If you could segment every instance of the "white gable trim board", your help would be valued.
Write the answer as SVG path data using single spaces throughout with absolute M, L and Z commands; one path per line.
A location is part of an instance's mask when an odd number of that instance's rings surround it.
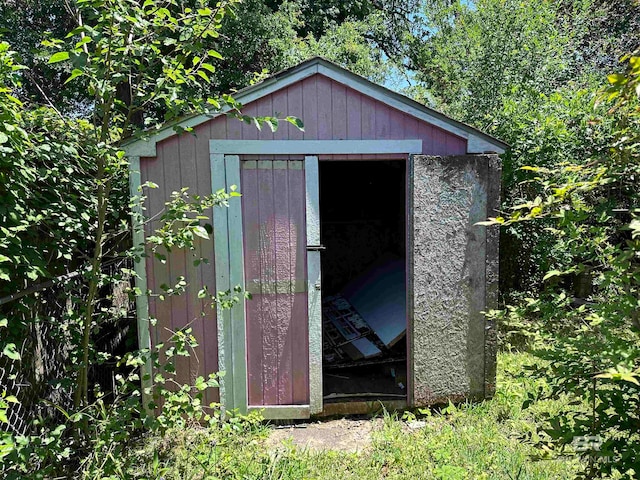
M 505 152 L 506 144 L 474 128 L 454 120 L 407 97 L 389 90 L 323 59 L 315 58 L 291 69 L 275 75 L 260 83 L 242 90 L 235 95 L 235 100 L 245 105 L 316 74 L 320 74 L 355 90 L 380 102 L 467 140 L 467 154 L 492 152 L 500 154 Z M 149 157 L 156 157 L 156 144 L 176 134 L 174 127 L 191 128 L 230 112 L 230 107 L 225 107 L 218 113 L 194 115 L 173 124 L 166 125 L 155 132 L 149 132 L 149 138 L 136 140 L 123 146 L 128 156 Z

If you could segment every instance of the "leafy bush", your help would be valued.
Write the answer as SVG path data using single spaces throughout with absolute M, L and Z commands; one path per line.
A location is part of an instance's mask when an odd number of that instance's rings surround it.
M 77 280 L 78 289 L 61 300 L 62 307 L 47 322 L 53 326 L 51 333 L 63 354 L 45 360 L 60 363 L 57 378 L 37 379 L 64 394 L 60 403 L 36 395 L 32 403 L 48 403 L 48 414 L 33 420 L 23 435 L 5 428 L 4 417 L 14 399 L 10 390 L 2 395 L 0 426 L 3 460 L 0 470 L 7 478 L 48 478 L 84 470 L 87 477 L 117 476 L 122 452 L 146 429 L 161 433 L 185 423 L 220 417 L 217 406 L 203 406 L 202 392 L 217 385 L 216 376 L 197 379 L 195 386 L 176 384 L 174 357 L 188 355 L 194 341 L 188 329 L 175 332 L 170 343 L 120 357 L 100 347 L 96 336 L 122 314 L 105 292 L 132 273 L 130 269 L 107 270 L 110 259 L 131 257 L 143 262 L 140 246 L 130 251 L 129 222 L 128 164 L 120 143 L 162 114 L 168 120 L 189 110 L 218 111 L 222 104 L 238 108 L 231 97 L 203 99 L 197 84 L 208 83 L 215 69 L 209 62 L 221 56 L 209 46 L 211 39 L 217 38 L 228 1 L 214 4 L 201 0 L 186 8 L 180 1 L 81 0 L 64 3 L 76 26 L 64 39 L 49 38 L 44 45 L 52 51 L 48 62 L 66 73 L 66 82 L 87 90 L 92 101 L 87 119 L 63 117 L 53 104 L 40 108 L 17 99 L 22 69 L 6 42 L 0 44 L 0 181 L 0 298 L 11 300 L 0 316 L 0 376 L 4 378 L 8 367 L 21 361 L 18 345 L 25 332 L 43 324 L 41 289 Z M 202 198 L 190 198 L 184 190 L 169 202 L 163 220 L 167 226 L 152 237 L 154 249 L 193 248 L 194 236 L 209 235 L 200 224 L 203 210 L 224 204 L 234 193 L 221 192 Z M 108 396 L 91 382 L 89 370 L 106 361 L 119 363 L 118 385 Z M 237 301 L 237 291 L 219 299 L 203 290 L 203 294 L 223 307 Z M 242 117 L 244 121 L 277 127 L 278 119 Z M 141 376 L 139 368 L 150 363 L 156 366 L 151 387 L 146 368 Z M 133 297 L 160 293 L 127 289 Z M 161 295 L 180 294 L 185 288 L 172 288 Z M 299 119 L 287 118 L 292 124 L 301 125 Z M 176 285 L 184 285 L 184 279 L 177 278 Z
M 520 222 L 543 219 L 560 255 L 555 256 L 544 278 L 547 288 L 545 293 L 502 315 L 512 320 L 532 314 L 536 320 L 535 353 L 547 362 L 535 372 L 547 377 L 552 387 L 551 395 L 569 393 L 579 402 L 586 400 L 590 408 L 568 409 L 546 419 L 542 444 L 583 455 L 588 461 L 589 467 L 585 474 L 589 478 L 615 475 L 619 478 L 636 478 L 640 471 L 640 316 L 640 192 L 637 187 L 640 176 L 640 51 L 626 58 L 628 63 L 626 73 L 608 75 L 609 85 L 602 93 L 596 105 L 603 122 L 614 122 L 614 132 L 606 149 L 593 152 L 590 158 L 552 167 L 523 167 L 532 172 L 543 194 L 513 207 L 506 218 L 498 217 L 487 223 L 510 225 Z

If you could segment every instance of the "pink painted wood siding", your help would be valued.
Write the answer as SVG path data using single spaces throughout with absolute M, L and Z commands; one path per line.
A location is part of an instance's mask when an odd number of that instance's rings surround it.
M 306 278 L 306 243 L 304 173 L 301 161 L 267 161 L 246 161 L 242 163 L 241 179 L 245 266 L 245 287 L 253 296 L 246 303 L 248 380 L 248 396 L 250 406 L 309 404 L 308 365 L 308 332 Z
M 171 192 L 187 186 L 192 194 L 206 195 L 211 193 L 211 175 L 208 140 L 217 139 L 422 139 L 424 154 L 449 155 L 466 153 L 466 140 L 381 103 L 329 78 L 317 74 L 247 105 L 244 112 L 251 115 L 291 115 L 300 117 L 305 125 L 304 133 L 284 122 L 274 134 L 266 126 L 262 132 L 233 118 L 219 117 L 196 127 L 193 133 L 172 137 L 157 144 L 157 158 L 141 158 L 142 182 L 151 181 L 159 185 L 158 189 L 149 190 L 146 202 L 147 216 L 152 217 L 160 213 Z M 157 344 L 169 338 L 170 332 L 189 323 L 200 346 L 192 357 L 180 359 L 177 365 L 179 382 L 190 382 L 197 376 L 218 371 L 218 343 L 215 311 L 196 296 L 203 284 L 216 291 L 215 284 L 213 240 L 198 241 L 196 252 L 170 252 L 165 264 L 149 257 L 146 262 L 149 289 L 157 293 L 161 292 L 160 286 L 174 284 L 178 276 L 185 276 L 188 285 L 186 297 L 150 298 L 150 314 L 159 320 L 151 333 L 152 343 Z M 307 381 L 308 372 L 294 367 L 292 383 L 293 389 L 283 383 L 274 390 L 269 384 L 264 391 L 265 402 L 285 402 L 290 394 L 294 403 L 305 402 L 309 392 L 301 387 Z M 261 299 L 270 315 L 283 316 L 284 320 L 273 328 L 286 329 L 290 308 L 295 311 L 292 315 L 306 315 L 306 299 L 302 301 L 303 294 L 298 294 L 292 306 L 272 299 Z M 297 331 L 299 341 L 292 343 L 293 359 L 307 358 L 307 343 Z M 320 160 L 371 159 L 360 155 L 337 156 L 319 155 Z M 304 215 L 295 209 L 289 212 L 296 227 L 300 225 L 304 216 L 294 220 L 294 215 Z M 198 257 L 208 258 L 209 262 L 194 268 L 193 262 Z M 157 221 L 145 227 L 148 235 L 158 225 Z M 288 254 L 295 258 L 302 258 L 296 249 Z M 208 401 L 218 401 L 216 393 L 209 396 Z M 390 154 L 376 158 L 394 159 Z M 290 157 L 277 156 L 271 158 L 283 160 Z M 279 206 L 284 205 L 284 199 L 279 197 Z M 247 243 L 252 241 L 250 235 L 245 235 Z M 301 240 L 295 248 L 304 248 Z M 300 279 L 301 271 L 296 270 L 296 276 Z M 303 268 L 299 261 L 295 268 Z M 261 391 L 256 386 L 251 392 Z M 290 195 L 299 195 L 290 190 Z
M 157 345 L 166 341 L 173 331 L 188 325 L 192 328 L 194 337 L 199 345 L 190 357 L 180 357 L 176 361 L 177 381 L 183 383 L 192 382 L 199 374 L 204 376 L 218 371 L 217 332 L 215 311 L 208 303 L 197 297 L 198 292 L 205 284 L 215 293 L 215 280 L 213 239 L 206 241 L 197 238 L 195 251 L 174 251 L 166 255 L 165 263 L 149 256 L 146 261 L 148 287 L 155 295 L 150 298 L 149 304 L 150 316 L 158 320 L 151 332 L 152 345 Z M 145 226 L 145 232 L 148 236 L 160 225 L 159 217 L 171 193 L 187 185 L 193 195 L 200 191 L 207 195 L 211 190 L 211 183 L 208 140 L 212 126 L 208 123 L 196 128 L 197 136 L 187 135 L 168 139 L 157 146 L 157 158 L 141 158 L 141 170 L 142 182 L 151 181 L 158 184 L 158 188 L 147 190 L 146 209 L 145 216 L 156 219 Z M 165 296 L 164 302 L 158 297 L 163 291 L 163 285 L 173 286 L 179 276 L 184 276 L 188 284 L 186 293 L 178 296 Z M 218 391 L 208 392 L 206 402 L 219 402 Z M 210 263 L 195 267 L 194 261 L 201 258 L 207 258 Z
M 210 121 L 221 131 L 227 132 L 225 136 L 213 137 L 217 138 L 254 140 L 281 139 L 334 140 L 341 139 L 356 140 L 379 139 L 423 139 L 423 154 L 438 155 L 454 155 L 465 154 L 467 145 L 466 140 L 437 127 L 417 119 L 406 113 L 386 105 L 347 86 L 319 74 L 316 74 L 281 90 L 245 105 L 244 112 L 250 115 L 272 115 L 279 113 L 281 117 L 289 115 L 301 118 L 305 126 L 304 133 L 288 123 L 282 123 L 277 132 L 273 133 L 266 126 L 260 133 L 254 126 L 242 124 L 234 118 L 220 117 Z M 320 155 L 319 160 L 336 159 L 363 159 L 361 155 L 338 156 Z M 378 155 L 380 159 L 398 158 L 398 156 Z

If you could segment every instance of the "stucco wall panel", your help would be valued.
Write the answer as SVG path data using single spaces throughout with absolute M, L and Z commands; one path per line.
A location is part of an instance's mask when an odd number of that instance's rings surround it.
M 487 249 L 487 228 L 474 224 L 487 218 L 488 200 L 495 201 L 494 184 L 500 182 L 493 169 L 489 168 L 490 162 L 497 162 L 496 156 L 486 155 L 469 155 L 452 157 L 416 156 L 412 158 L 411 223 L 412 266 L 410 271 L 412 324 L 410 328 L 410 356 L 414 405 L 422 405 L 465 398 L 481 398 L 485 396 L 485 383 L 494 384 L 495 380 L 485 379 L 486 355 L 495 355 L 495 349 L 487 349 L 485 343 L 486 320 L 481 312 L 486 308 L 486 292 L 487 252 L 497 256 L 497 244 Z

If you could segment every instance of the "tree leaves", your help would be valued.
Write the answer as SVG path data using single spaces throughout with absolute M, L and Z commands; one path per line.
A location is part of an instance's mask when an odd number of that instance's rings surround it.
M 293 125 L 299 129 L 299 130 L 304 131 L 304 126 L 303 122 L 300 118 L 292 116 L 288 116 L 285 120 Z
M 199 226 L 194 226 L 192 230 L 195 235 L 206 240 L 210 238 L 208 233 L 206 229 L 204 227 L 197 225 Z
M 68 60 L 69 58 L 69 52 L 63 51 L 65 52 L 58 52 L 52 55 L 49 59 L 48 64 L 52 64 Z
M 15 361 L 20 360 L 21 357 L 19 353 L 16 348 L 16 345 L 13 343 L 7 343 L 4 347 L 2 354 L 10 359 Z
M 83 75 L 83 71 L 79 69 L 73 69 L 71 75 L 66 79 L 64 83 L 66 84 L 72 81 L 76 78 L 82 75 Z

